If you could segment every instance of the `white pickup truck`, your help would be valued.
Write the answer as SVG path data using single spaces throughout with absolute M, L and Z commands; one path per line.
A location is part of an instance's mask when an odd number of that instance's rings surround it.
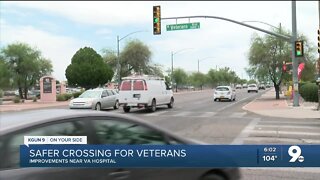
M 123 108 L 124 112 L 129 112 L 131 108 L 146 108 L 152 112 L 156 111 L 156 107 L 162 105 L 166 105 L 172 109 L 174 101 L 173 92 L 171 88 L 165 83 L 164 79 L 156 76 L 142 75 L 144 76 L 131 76 L 122 78 L 122 81 L 119 90 L 119 103 Z

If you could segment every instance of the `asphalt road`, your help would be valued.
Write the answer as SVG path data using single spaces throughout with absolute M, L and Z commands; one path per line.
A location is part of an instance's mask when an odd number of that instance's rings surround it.
M 176 94 L 174 108 L 169 110 L 166 106 L 158 107 L 156 112 L 150 113 L 143 109 L 132 109 L 128 115 L 135 116 L 170 130 L 182 136 L 206 142 L 212 144 L 320 144 L 320 121 L 317 119 L 291 119 L 266 117 L 245 111 L 241 108 L 246 104 L 250 102 L 261 95 L 265 91 L 259 91 L 259 93 L 247 93 L 245 89 L 237 90 L 237 98 L 235 102 L 214 102 L 212 96 L 213 91 L 209 90 L 198 92 L 192 92 L 181 94 Z M 261 180 L 312 179 L 319 179 L 320 175 L 320 168 L 242 168 L 243 180 L 250 180 L 257 179 Z M 106 112 L 124 113 L 121 107 L 119 110 L 103 110 Z M 14 113 L 28 114 L 28 111 Z M 10 118 L 10 113 L 6 115 Z

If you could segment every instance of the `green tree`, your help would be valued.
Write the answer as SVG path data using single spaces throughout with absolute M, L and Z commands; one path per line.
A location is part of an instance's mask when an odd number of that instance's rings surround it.
M 73 56 L 71 60 L 71 64 L 67 68 L 65 74 L 69 85 L 72 85 L 84 87 L 85 89 L 94 88 L 98 86 L 103 85 L 111 80 L 113 75 L 113 71 L 109 65 L 103 61 L 102 57 L 93 49 L 89 47 L 85 47 L 78 50 Z
M 190 78 L 191 84 L 196 87 L 200 87 L 201 91 L 203 87 L 203 86 L 206 82 L 207 78 L 206 80 L 206 75 L 200 72 L 195 72 L 191 74 L 189 78 Z
M 9 68 L 9 65 L 5 61 L 3 57 L 0 57 L 0 89 L 6 89 L 11 87 L 11 79 L 12 73 Z
M 50 74 L 52 71 L 52 66 L 50 60 L 43 58 L 40 51 L 34 48 L 32 48 L 27 44 L 18 42 L 11 44 L 1 50 L 2 56 L 7 63 L 12 74 L 12 78 L 18 88 L 20 98 L 27 98 L 27 94 L 30 87 L 34 86 L 41 76 Z
M 276 37 L 268 35 L 261 37 L 255 34 L 252 38 L 251 45 L 249 52 L 249 66 L 250 66 L 247 70 L 248 74 L 260 81 L 267 81 L 271 80 L 273 82 L 276 93 L 276 99 L 280 99 L 279 94 L 281 84 L 283 81 L 286 82 L 291 80 L 292 76 L 282 70 L 283 64 L 287 62 L 291 62 L 291 46 L 290 42 L 285 41 Z M 315 75 L 314 65 L 316 60 L 313 53 L 315 48 L 308 42 L 307 38 L 303 35 L 299 35 L 298 39 L 304 40 L 304 45 L 305 53 L 303 58 L 297 58 L 299 63 L 303 62 L 306 63 L 305 69 L 302 73 L 302 80 L 309 80 L 314 79 Z M 280 29 L 272 30 L 276 33 L 285 35 L 289 36 L 291 34 L 286 30 Z
M 287 42 L 274 36 L 266 35 L 263 37 L 261 37 L 256 34 L 254 34 L 252 38 L 251 45 L 249 52 L 249 68 L 252 75 L 259 78 L 263 75 L 268 75 L 274 85 L 276 93 L 276 99 L 280 99 L 279 95 L 280 85 L 283 79 L 284 72 L 283 74 L 282 68 L 283 62 L 289 59 L 291 54 L 290 48 L 290 44 Z M 289 37 L 289 32 L 277 28 L 274 32 L 279 34 L 288 35 Z
M 163 77 L 163 73 L 160 65 L 151 63 L 151 56 L 152 54 L 149 48 L 149 47 L 139 40 L 130 40 L 125 46 L 121 52 L 120 55 L 119 59 L 121 68 L 121 77 L 123 77 L 133 74 L 131 73 L 146 74 L 151 74 L 161 76 Z M 103 51 L 104 55 L 104 59 L 115 71 L 117 68 L 117 61 L 118 61 L 116 53 L 113 51 L 107 49 Z
M 188 78 L 188 76 L 186 72 L 182 69 L 180 68 L 176 68 L 175 70 L 174 68 L 173 75 L 173 83 L 177 84 L 176 85 L 176 93 L 177 91 L 178 86 L 180 86 L 186 83 Z

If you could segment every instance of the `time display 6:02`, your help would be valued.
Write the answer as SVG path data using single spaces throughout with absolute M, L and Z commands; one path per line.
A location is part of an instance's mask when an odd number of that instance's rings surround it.
M 276 152 L 277 148 L 275 147 L 266 147 L 262 150 L 265 152 L 270 152 L 273 153 L 271 152 Z

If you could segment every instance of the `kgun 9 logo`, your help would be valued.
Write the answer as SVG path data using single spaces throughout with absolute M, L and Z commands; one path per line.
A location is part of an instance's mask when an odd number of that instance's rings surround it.
M 298 160 L 299 162 L 303 162 L 304 161 L 304 157 L 301 155 L 301 151 L 302 152 L 300 147 L 298 146 L 291 146 L 288 150 L 289 157 L 290 156 L 292 157 L 289 162 L 296 162 Z

